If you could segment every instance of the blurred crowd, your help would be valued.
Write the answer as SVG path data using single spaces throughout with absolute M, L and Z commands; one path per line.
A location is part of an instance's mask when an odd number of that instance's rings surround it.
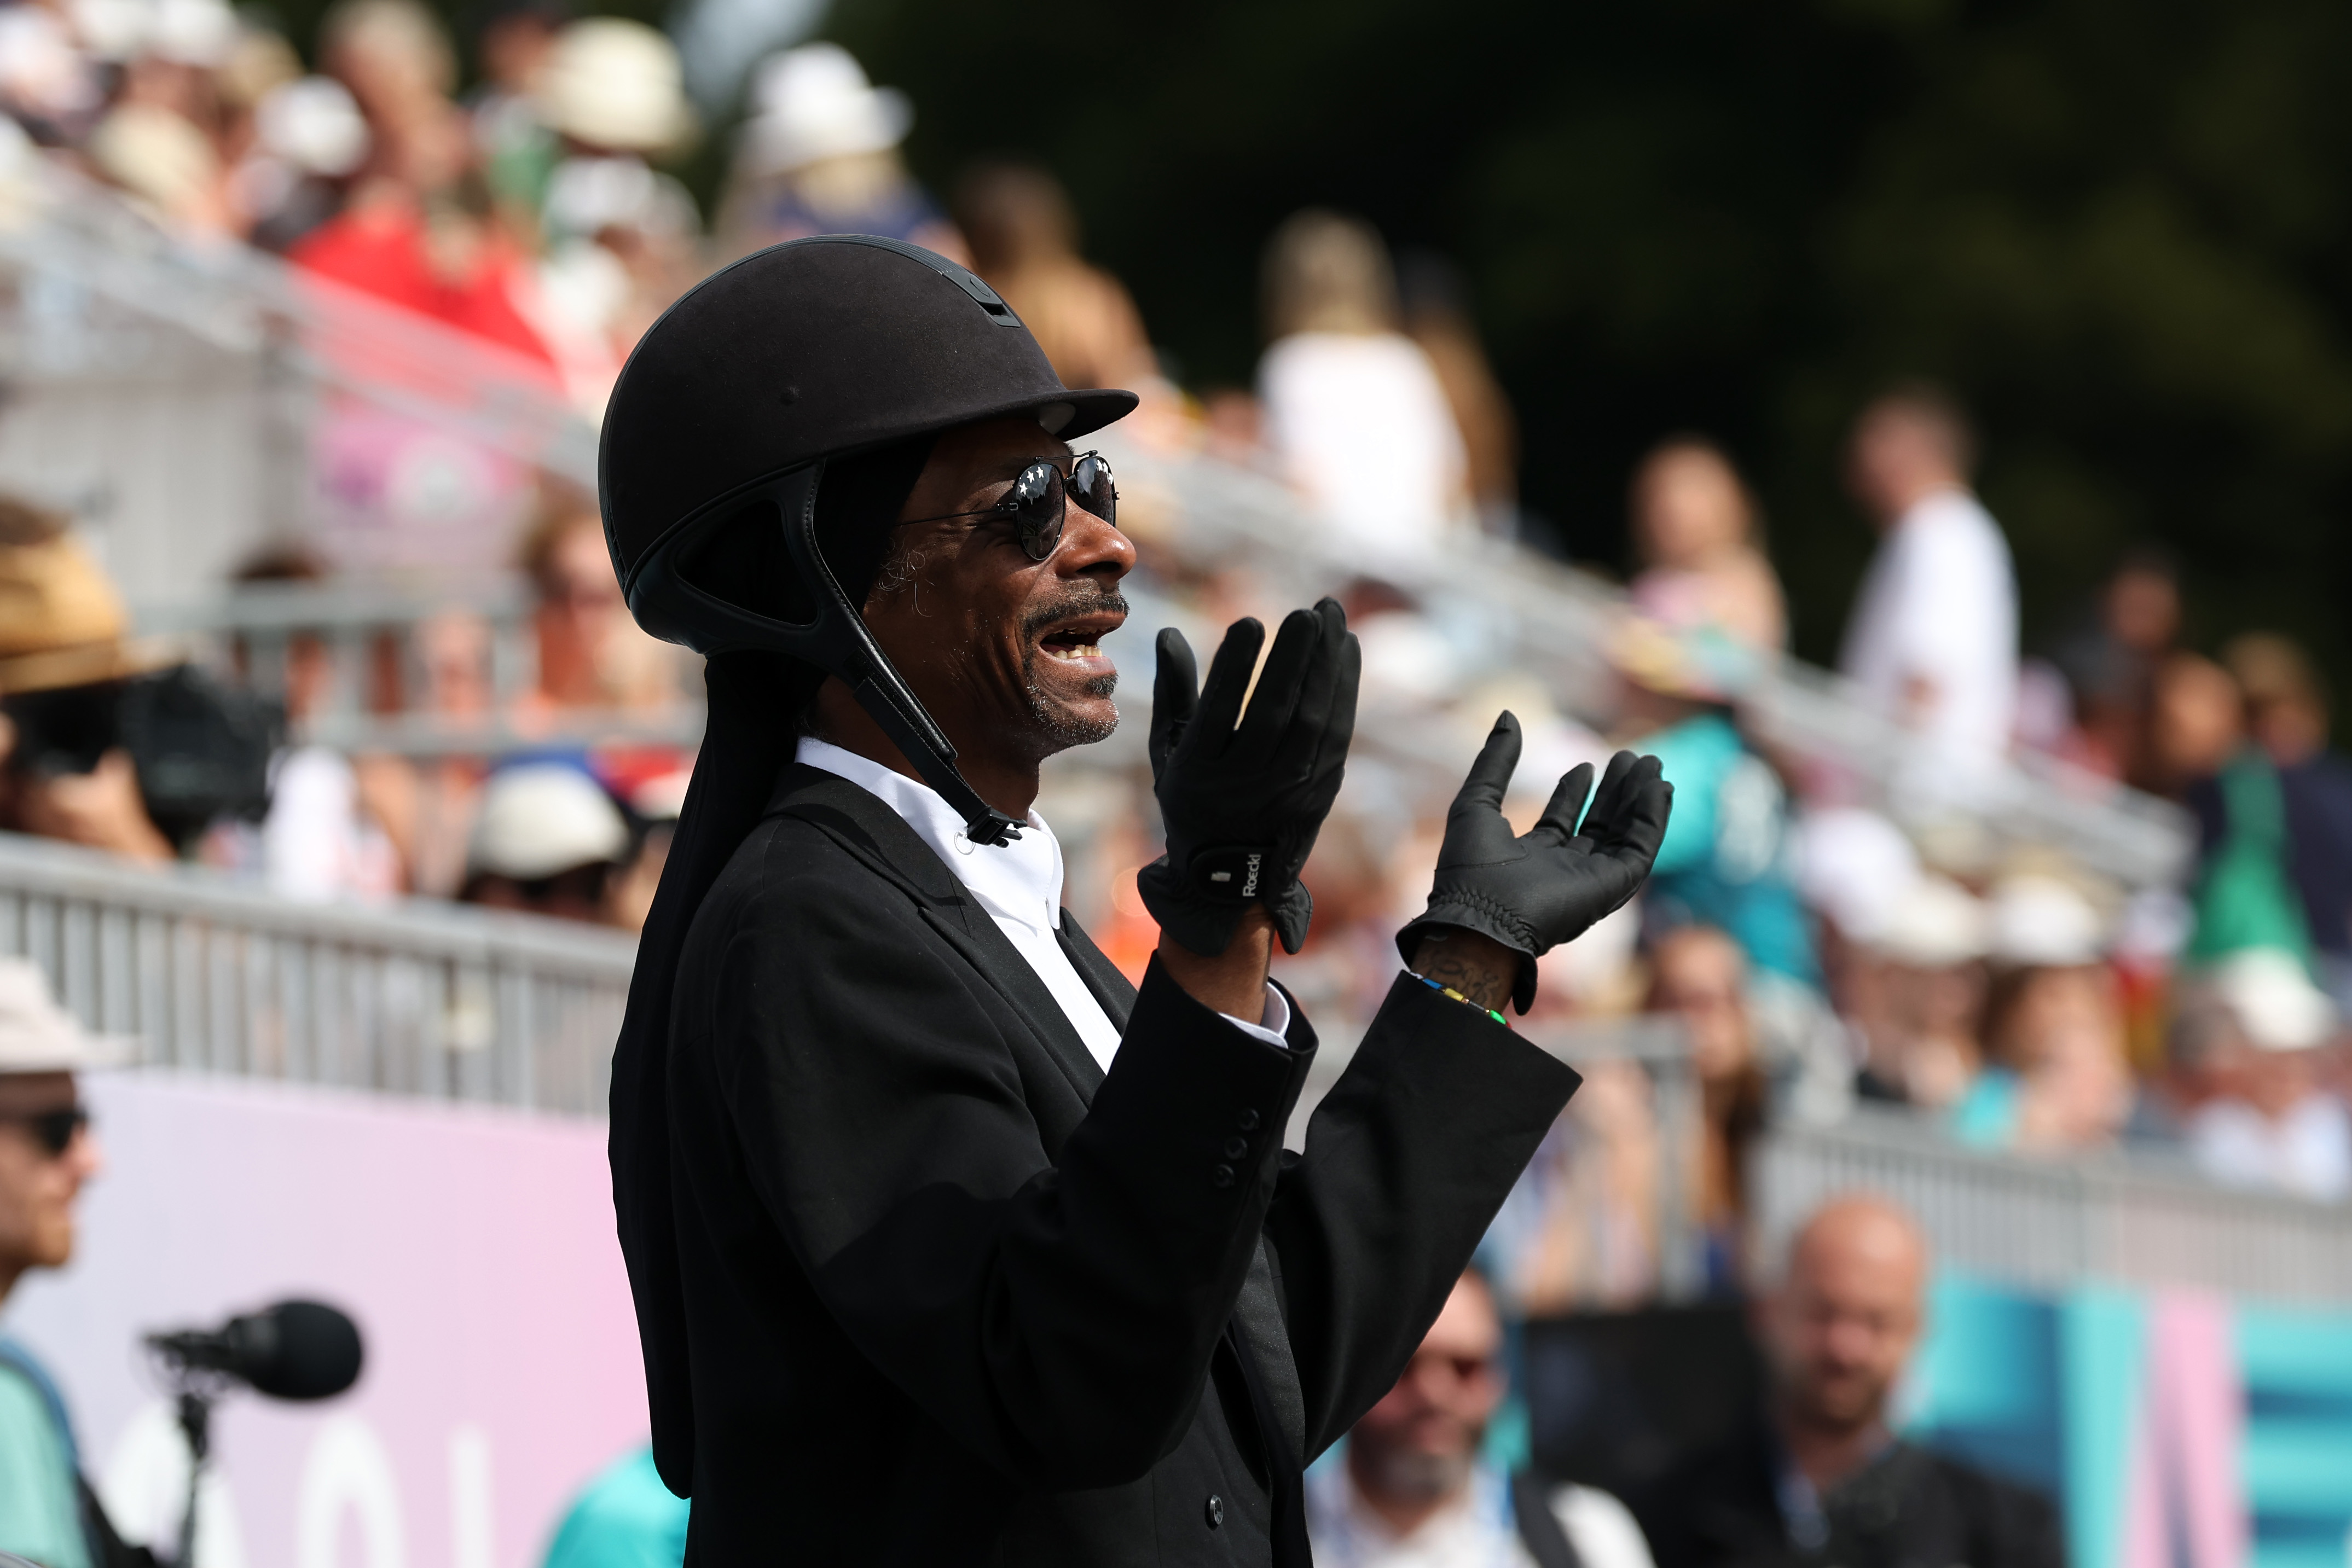
M 2132 1147 L 2236 1184 L 2336 1200 L 2352 1192 L 2341 1019 L 2352 1000 L 2352 767 L 2329 747 L 2330 693 L 2293 642 L 2252 629 L 2203 653 L 2185 644 L 2181 574 L 2161 549 L 2134 549 L 2056 638 L 2025 648 L 2005 536 L 1973 488 L 1976 441 L 1966 412 L 1933 385 L 1900 384 L 1853 413 L 1845 479 L 1880 542 L 1848 617 L 1840 665 L 1853 700 L 1907 731 L 1913 758 L 1893 789 L 1767 743 L 1742 706 L 1748 679 L 1784 655 L 1789 620 L 1759 501 L 1732 455 L 1701 433 L 1667 434 L 1626 476 L 1630 565 L 1604 690 L 1566 694 L 1480 656 L 1482 631 L 1420 591 L 1423 562 L 1522 531 L 1514 483 L 1520 432 L 1479 341 L 1464 280 L 1438 256 L 1394 256 L 1370 224 L 1324 209 L 1297 212 L 1267 236 L 1260 286 L 1265 350 L 1253 387 L 1177 386 L 1129 291 L 1087 256 L 1068 193 L 1034 164 L 975 162 L 937 199 L 900 156 L 914 107 L 835 44 L 804 43 L 749 65 L 719 192 L 706 214 L 673 171 L 707 134 L 669 38 L 633 21 L 573 16 L 562 0 L 494 0 L 461 42 L 418 0 L 338 0 L 302 53 L 226 0 L 29 0 L 0 8 L 0 128 L 16 142 L 110 184 L 184 243 L 274 251 L 304 277 L 399 305 L 489 345 L 593 416 L 637 335 L 696 278 L 762 244 L 829 231 L 888 235 L 968 262 L 1014 307 L 1068 383 L 1139 389 L 1125 450 L 1239 465 L 1288 486 L 1305 548 L 1346 565 L 1343 596 L 1365 649 L 1367 722 L 1476 736 L 1507 705 L 1530 737 L 1512 809 L 1530 817 L 1559 771 L 1626 743 L 1657 753 L 1678 790 L 1672 831 L 1642 900 L 1547 962 L 1529 1028 L 1633 1040 L 1644 1018 L 1676 1024 L 1676 1051 L 1606 1053 L 1497 1225 L 1488 1277 L 1513 1312 L 1627 1303 L 1656 1293 L 1673 1247 L 1695 1246 L 1706 1290 L 1739 1289 L 1746 1150 L 1764 1128 L 1899 1107 L 1986 1151 L 2076 1158 Z M 530 679 L 499 686 L 496 627 L 454 610 L 352 647 L 332 629 L 231 647 L 213 683 L 268 689 L 281 713 L 214 716 L 215 770 L 253 775 L 207 813 L 167 809 L 155 691 L 201 685 L 146 646 L 65 517 L 0 503 L 0 825 L 154 861 L 209 860 L 300 899 L 437 897 L 628 929 L 643 919 L 692 761 L 689 745 L 581 739 L 599 723 L 690 712 L 698 673 L 632 625 L 612 577 L 592 499 L 525 474 L 464 547 L 527 586 Z M 1284 977 L 1323 1017 L 1367 1015 L 1398 965 L 1391 936 L 1425 889 L 1444 798 L 1405 764 L 1367 747 L 1308 869 L 1318 921 Z M 2197 858 L 2171 885 L 2129 886 L 2049 845 L 2020 848 L 1984 831 L 1972 802 L 2018 749 L 2063 759 L 2072 778 L 2178 801 L 2197 824 Z M 1055 774 L 1043 808 L 1073 847 L 1069 903 L 1116 960 L 1139 968 L 1156 936 L 1132 889 L 1158 828 L 1139 774 L 1115 767 Z M 1139 492 L 1129 510 L 1146 551 L 1137 590 L 1207 626 L 1284 608 Z M 296 593 L 393 569 L 330 538 L 274 545 L 239 572 L 242 591 Z M 328 712 L 499 728 L 498 748 L 332 747 L 307 738 Z

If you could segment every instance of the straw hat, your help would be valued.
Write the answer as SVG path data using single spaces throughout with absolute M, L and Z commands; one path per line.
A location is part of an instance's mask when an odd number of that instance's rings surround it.
M 33 963 L 21 957 L 0 957 L 0 1075 L 82 1071 L 117 1065 L 127 1056 L 127 1040 L 90 1034 L 73 1016 L 53 1001 L 43 972 Z
M 160 666 L 167 656 L 157 645 L 135 643 L 127 639 L 128 617 L 121 601 L 100 565 L 65 530 L 63 519 L 15 500 L 0 497 L 0 695 L 64 688 L 126 677 Z
M 2106 923 L 2088 896 L 2070 883 L 2046 873 L 2022 873 L 2004 878 L 1993 890 L 1989 907 L 1990 952 L 1994 958 L 2008 965 L 2070 967 L 2096 963 L 2105 954 L 2108 936 Z
M 753 96 L 758 110 L 744 128 L 745 146 L 763 172 L 784 173 L 826 158 L 887 151 L 898 145 L 912 124 L 912 106 L 897 89 L 874 88 L 859 63 L 837 44 L 814 43 L 780 53 L 761 65 Z
M 469 848 L 470 870 L 528 883 L 588 864 L 618 862 L 628 849 L 628 831 L 620 812 L 605 791 L 578 768 L 562 763 L 532 763 L 501 769 L 488 783 Z
M 695 120 L 683 94 L 681 67 L 675 48 L 663 34 L 640 23 L 615 17 L 595 17 L 574 22 L 562 29 L 534 88 L 533 97 L 542 120 L 552 129 L 581 142 L 613 151 L 658 153 L 675 147 L 693 133 Z

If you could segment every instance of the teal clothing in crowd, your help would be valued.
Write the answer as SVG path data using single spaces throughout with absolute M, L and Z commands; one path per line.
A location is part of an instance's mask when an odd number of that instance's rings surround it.
M 1790 873 L 1786 794 L 1769 766 L 1748 749 L 1735 727 L 1723 713 L 1708 710 L 1636 742 L 1637 750 L 1657 756 L 1675 791 L 1673 812 L 1644 895 L 1652 915 L 1672 923 L 1696 922 L 1720 927 L 1736 940 L 1755 966 L 1814 988 L 1821 983 L 1811 928 Z
M 685 1557 L 689 1504 L 671 1493 L 658 1476 L 649 1446 L 618 1461 L 593 1479 L 565 1518 L 548 1552 L 543 1568 L 678 1568 Z
M 31 1355 L 13 1341 L 0 1339 L 0 1548 L 48 1568 L 95 1568 L 79 1493 L 78 1458 L 63 1404 L 53 1383 Z
M 1994 1150 L 2010 1148 L 2016 1141 L 2021 1107 L 2022 1082 L 2015 1072 L 1996 1066 L 1979 1073 L 1950 1112 L 1950 1127 L 1955 1139 L 1971 1147 Z

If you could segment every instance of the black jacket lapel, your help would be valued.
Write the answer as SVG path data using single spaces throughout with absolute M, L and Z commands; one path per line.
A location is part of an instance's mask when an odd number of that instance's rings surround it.
M 925 919 L 1014 1008 L 1066 1077 L 1082 1102 L 1090 1106 L 1104 1073 L 1050 990 L 984 910 L 981 910 L 940 856 L 885 802 L 852 781 L 818 768 L 797 764 L 784 771 L 770 806 L 771 813 L 789 814 L 820 827 L 864 862 L 916 897 Z M 1124 1007 L 1111 1016 L 1124 1028 Z

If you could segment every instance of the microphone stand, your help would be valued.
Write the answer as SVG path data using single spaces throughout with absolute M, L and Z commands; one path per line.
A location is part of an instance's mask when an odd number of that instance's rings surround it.
M 217 1391 L 194 1376 L 184 1377 L 176 1397 L 178 1422 L 188 1447 L 190 1460 L 187 1497 L 173 1568 L 193 1568 L 196 1537 L 199 1491 L 209 1448 L 209 1421 Z

